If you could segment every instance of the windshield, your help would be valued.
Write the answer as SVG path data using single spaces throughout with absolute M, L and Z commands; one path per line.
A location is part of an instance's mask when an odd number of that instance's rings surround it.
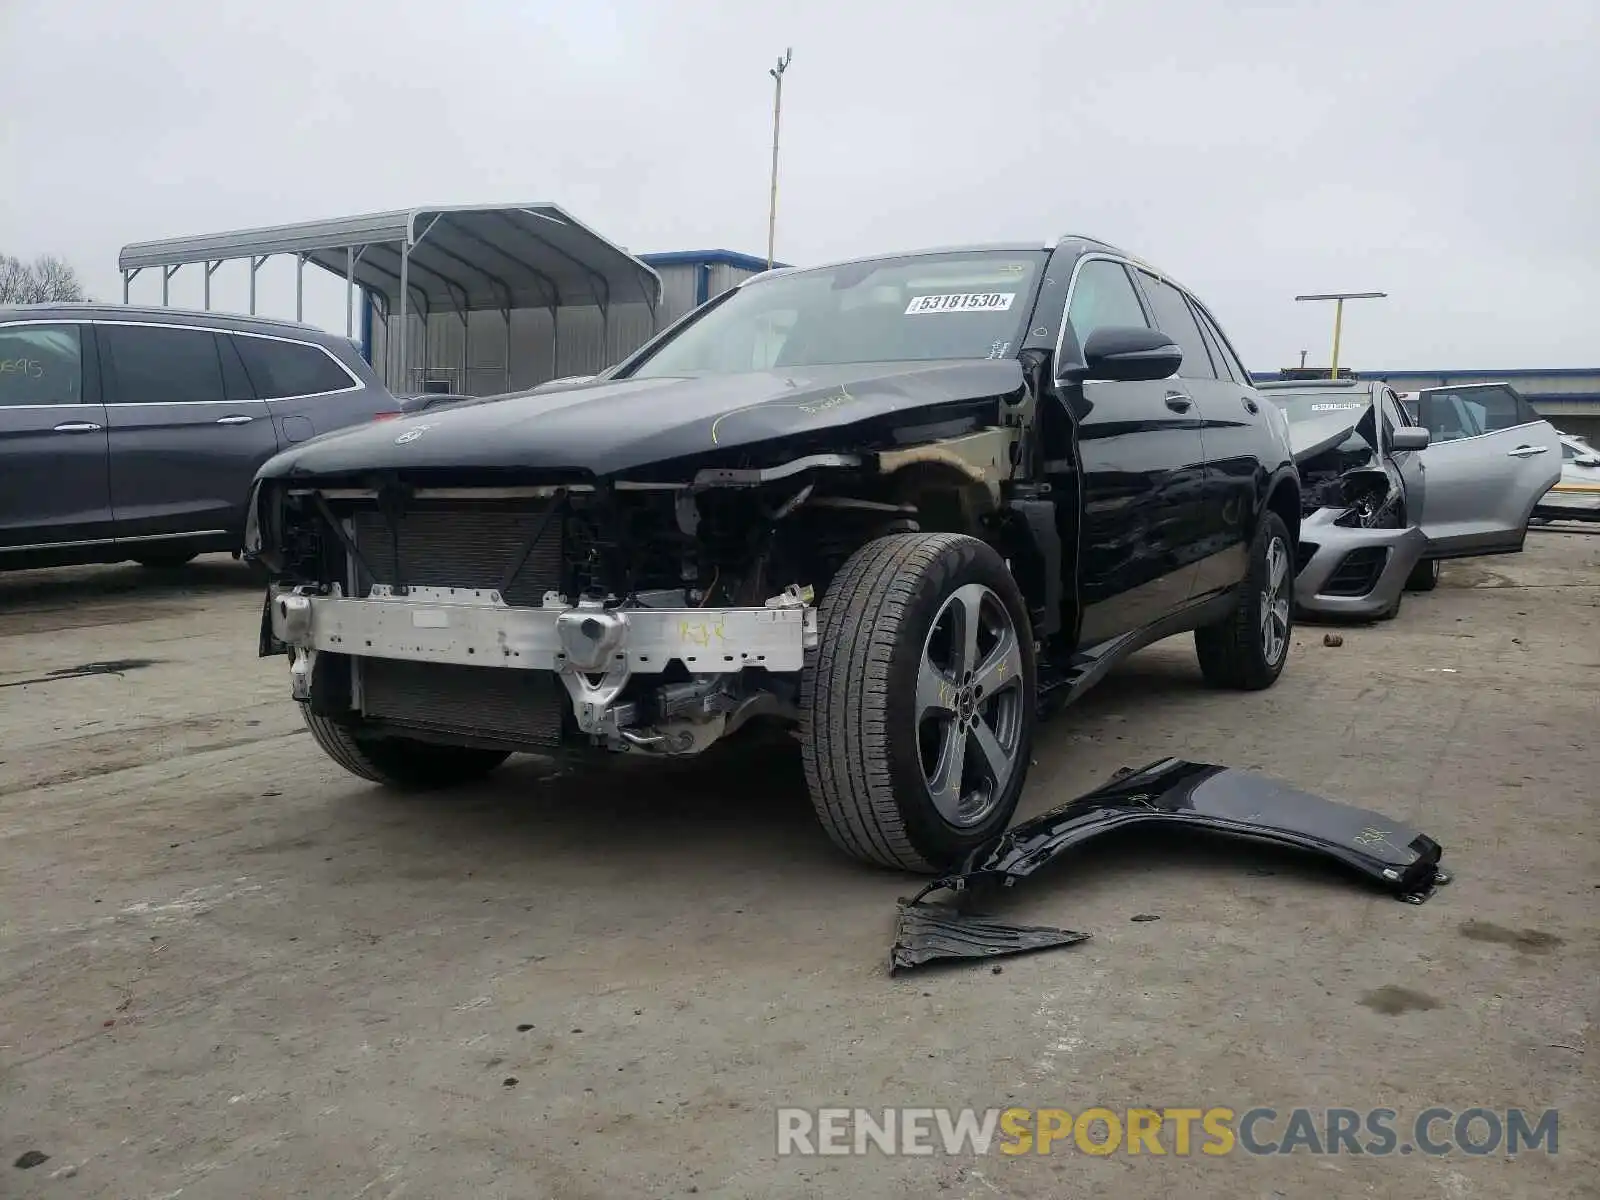
M 876 362 L 1006 358 L 1014 356 L 1025 332 L 1036 281 L 1046 256 L 1043 252 L 967 252 L 874 259 L 836 267 L 777 275 L 750 283 L 682 330 L 626 375 L 637 378 L 731 374 L 780 368 Z

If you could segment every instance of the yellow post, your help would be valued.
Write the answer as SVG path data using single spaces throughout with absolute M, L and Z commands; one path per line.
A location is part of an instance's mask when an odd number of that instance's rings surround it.
M 1336 301 L 1336 306 L 1333 341 L 1330 369 L 1330 377 L 1338 378 L 1340 345 L 1341 341 L 1343 304 L 1346 299 L 1369 299 L 1384 298 L 1387 293 L 1377 292 L 1347 292 L 1336 293 L 1302 294 L 1295 297 L 1295 301 Z
M 1340 297 L 1336 301 L 1336 307 L 1330 371 L 1330 378 L 1338 378 L 1338 366 L 1342 324 L 1342 314 L 1344 298 Z

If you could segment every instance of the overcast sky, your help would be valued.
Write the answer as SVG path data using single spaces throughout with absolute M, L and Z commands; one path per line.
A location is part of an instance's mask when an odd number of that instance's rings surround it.
M 120 298 L 117 250 L 132 241 L 431 204 L 550 200 L 632 251 L 719 247 L 765 253 L 773 60 L 794 47 L 785 86 L 778 256 L 793 263 L 959 242 L 1086 233 L 1126 246 L 1196 289 L 1258 370 L 1328 358 L 1331 307 L 1293 303 L 1296 292 L 1386 290 L 1390 298 L 1349 306 L 1342 360 L 1358 368 L 1600 366 L 1600 6 L 1598 0 L 1227 0 L 812 0 L 791 6 L 742 0 L 0 0 L 0 251 L 67 256 L 98 298 Z M 293 316 L 288 260 L 264 268 L 263 311 Z M 322 280 L 310 316 L 343 331 L 342 284 Z M 217 275 L 218 306 L 245 307 L 242 262 Z M 199 305 L 199 269 L 174 282 L 173 302 Z M 136 280 L 134 300 L 159 300 L 159 275 Z

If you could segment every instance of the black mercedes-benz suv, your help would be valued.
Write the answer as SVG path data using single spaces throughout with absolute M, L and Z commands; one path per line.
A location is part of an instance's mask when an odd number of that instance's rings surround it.
M 1131 651 L 1192 629 L 1203 676 L 1218 687 L 1259 690 L 1275 682 L 1288 657 L 1299 488 L 1282 413 L 1260 397 L 1218 322 L 1190 292 L 1144 262 L 1097 241 L 1072 236 L 1055 243 L 948 249 L 765 273 L 708 302 L 598 378 L 450 406 L 319 439 L 277 455 L 259 473 L 251 508 L 250 551 L 271 569 L 260 651 L 290 656 L 293 693 L 322 749 L 355 774 L 396 787 L 454 784 L 490 771 L 513 752 L 585 747 L 642 755 L 694 755 L 757 717 L 787 722 L 798 734 L 815 811 L 838 846 L 864 860 L 925 873 L 949 867 L 1008 824 L 1025 780 L 1040 702 L 1073 697 Z

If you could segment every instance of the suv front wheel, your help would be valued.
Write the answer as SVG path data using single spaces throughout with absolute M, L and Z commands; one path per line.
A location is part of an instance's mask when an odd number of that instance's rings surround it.
M 1195 630 L 1195 644 L 1202 675 L 1210 685 L 1239 690 L 1259 690 L 1271 686 L 1282 672 L 1287 659 L 1293 625 L 1294 550 L 1287 527 L 1279 515 L 1269 509 L 1263 513 L 1251 546 L 1249 572 L 1239 592 L 1234 611 L 1223 621 Z
M 819 647 L 808 656 L 801 692 L 803 762 L 809 791 L 819 819 L 836 845 L 855 858 L 927 874 L 950 868 L 1006 827 L 1016 807 L 1027 774 L 1035 715 L 1036 665 L 1030 622 L 1020 590 L 999 554 L 979 538 L 947 534 L 898 534 L 874 540 L 853 554 L 829 585 L 819 608 Z

